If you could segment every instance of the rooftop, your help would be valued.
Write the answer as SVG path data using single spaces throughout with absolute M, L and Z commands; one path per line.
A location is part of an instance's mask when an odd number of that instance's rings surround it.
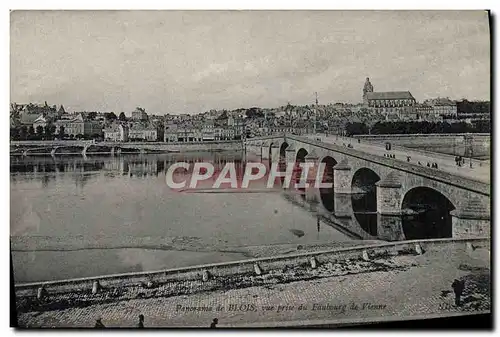
M 389 99 L 415 99 L 409 91 L 397 91 L 391 92 L 393 91 L 389 92 L 368 92 L 366 97 L 370 100 Z

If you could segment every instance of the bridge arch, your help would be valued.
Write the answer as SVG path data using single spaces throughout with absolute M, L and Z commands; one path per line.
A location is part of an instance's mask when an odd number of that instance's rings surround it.
M 452 237 L 452 217 L 449 213 L 457 207 L 444 194 L 430 187 L 421 186 L 415 187 L 406 192 L 402 201 L 401 208 L 403 213 L 402 226 L 406 240 L 416 239 L 437 238 L 448 238 Z
M 322 178 L 322 182 L 332 184 L 332 188 L 320 188 L 319 190 L 321 203 L 325 209 L 333 213 L 334 211 L 334 186 L 333 188 L 334 180 L 334 173 L 333 166 L 337 165 L 337 161 L 331 156 L 327 155 L 322 158 L 319 162 L 319 164 L 326 164 L 324 169 Z
M 285 172 L 287 167 L 286 149 L 290 146 L 289 145 L 285 140 L 280 146 L 279 149 L 278 168 L 279 172 Z M 280 177 L 280 179 L 282 186 L 283 186 L 285 179 L 285 177 Z
M 297 151 L 296 156 L 296 163 L 304 163 L 305 161 L 305 157 L 307 156 L 308 152 L 305 148 L 301 148 Z
M 369 168 L 364 167 L 357 170 L 354 174 L 351 181 L 351 198 L 353 213 L 361 228 L 369 234 L 373 236 L 377 236 L 377 200 L 376 183 L 380 180 L 380 176 L 376 172 Z
M 303 148 L 301 148 L 297 151 L 295 161 L 295 170 L 294 168 L 295 174 L 294 172 L 295 177 L 294 181 L 298 184 L 300 181 L 302 173 L 302 169 L 299 164 L 301 163 L 305 163 L 305 158 L 308 154 L 307 150 Z M 298 190 L 302 198 L 305 199 L 305 188 L 299 187 Z
M 286 150 L 289 146 L 289 145 L 285 140 L 280 146 L 279 152 L 279 156 L 280 160 L 285 160 L 286 162 Z
M 272 154 L 272 150 L 273 146 L 275 146 L 278 144 L 275 142 L 271 141 L 268 146 L 268 152 L 269 166 L 271 165 L 273 161 L 272 160 L 273 158 Z

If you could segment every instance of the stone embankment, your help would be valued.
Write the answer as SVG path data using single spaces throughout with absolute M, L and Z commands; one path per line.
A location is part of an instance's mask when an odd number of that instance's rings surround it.
M 441 239 L 417 240 L 352 247 L 230 262 L 180 268 L 154 272 L 132 273 L 89 278 L 16 285 L 16 305 L 18 313 L 49 311 L 67 308 L 82 307 L 111 302 L 195 294 L 202 292 L 279 284 L 336 276 L 381 271 L 404 269 L 412 265 L 395 265 L 390 262 L 391 257 L 410 255 L 421 255 L 436 247 L 443 251 L 450 250 L 449 255 L 459 246 L 466 250 L 489 249 L 490 241 L 484 237 L 474 239 Z

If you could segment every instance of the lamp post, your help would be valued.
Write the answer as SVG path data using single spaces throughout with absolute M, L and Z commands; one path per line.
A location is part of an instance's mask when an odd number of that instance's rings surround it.
M 243 160 L 246 164 L 247 156 L 247 152 L 246 133 L 246 125 L 244 121 L 243 124 L 240 126 L 241 138 L 242 143 L 243 147 Z
M 472 165 L 473 150 L 473 147 L 472 136 L 470 139 L 470 146 L 469 150 L 470 160 L 470 168 L 474 167 Z
M 465 140 L 466 147 L 466 151 L 467 151 L 469 156 L 470 168 L 472 168 L 472 164 L 473 146 L 473 140 L 472 135 L 468 134 L 464 136 Z

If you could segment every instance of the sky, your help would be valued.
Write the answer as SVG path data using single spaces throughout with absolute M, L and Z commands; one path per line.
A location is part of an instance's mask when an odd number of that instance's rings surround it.
M 11 15 L 10 44 L 11 102 L 61 104 L 69 111 L 112 111 L 129 113 L 139 106 L 154 114 L 198 113 L 214 109 L 232 109 L 254 107 L 277 107 L 289 103 L 299 105 L 314 103 L 316 91 L 320 104 L 339 102 L 361 103 L 365 78 L 369 77 L 375 91 L 410 91 L 418 101 L 436 97 L 448 97 L 452 99 L 490 100 L 490 40 L 488 14 L 483 11 L 192 11 L 12 11 Z

